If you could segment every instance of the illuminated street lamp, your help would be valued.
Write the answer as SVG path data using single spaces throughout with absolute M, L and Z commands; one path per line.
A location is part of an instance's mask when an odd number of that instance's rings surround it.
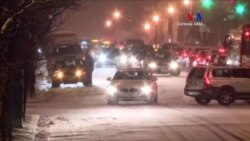
M 144 25 L 144 29 L 145 31 L 149 31 L 151 29 L 151 25 L 149 23 L 145 23 Z
M 105 24 L 107 27 L 111 27 L 112 25 L 112 24 L 111 20 L 107 20 L 105 23 Z
M 145 38 L 145 42 L 148 43 L 149 39 L 149 32 L 151 28 L 151 24 L 147 22 L 143 25 L 143 26 L 145 33 L 146 31 Z
M 183 3 L 184 5 L 189 6 L 190 4 L 190 0 L 184 0 Z
M 120 19 L 121 15 L 122 14 L 118 11 L 115 11 L 113 14 L 114 18 L 116 19 Z
M 155 40 L 154 38 L 155 42 L 155 46 L 157 46 L 158 42 L 157 39 L 158 41 L 158 36 L 157 38 L 158 34 L 158 28 L 157 30 L 158 26 L 157 25 L 160 20 L 160 19 L 159 15 L 155 14 L 152 18 L 153 18 L 153 22 L 155 23 Z
M 170 16 L 169 15 L 168 25 L 169 39 L 168 38 L 169 42 L 172 42 L 173 36 L 173 16 L 172 16 L 175 12 L 175 8 L 173 6 L 169 6 L 167 9 L 167 11 Z
M 153 17 L 153 21 L 156 23 L 158 23 L 160 19 L 161 18 L 157 15 L 154 15 Z
M 173 14 L 175 12 L 175 8 L 173 6 L 169 6 L 167 10 L 169 14 Z

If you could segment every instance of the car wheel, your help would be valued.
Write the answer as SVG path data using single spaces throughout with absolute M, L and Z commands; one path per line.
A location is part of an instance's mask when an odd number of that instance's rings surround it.
M 210 102 L 211 100 L 212 99 L 206 96 L 198 96 L 194 98 L 196 99 L 195 100 L 198 104 L 203 105 L 208 105 Z
M 217 99 L 217 100 L 220 105 L 229 105 L 235 101 L 235 93 L 233 89 L 231 88 L 223 88 L 219 91 L 219 95 Z
M 158 94 L 156 94 L 154 98 L 154 103 L 157 103 L 158 101 Z
M 84 86 L 89 87 L 87 86 L 92 86 L 91 81 L 90 79 L 92 78 L 88 78 L 84 80 L 83 81 Z M 87 77 L 89 77 L 88 75 Z
M 60 83 L 56 82 L 52 82 L 52 88 L 56 88 L 60 86 Z
M 147 104 L 152 104 L 157 103 L 158 99 L 157 95 L 153 96 L 151 98 L 147 99 L 147 102 L 146 100 Z
M 179 70 L 174 71 L 170 73 L 172 76 L 179 76 L 181 72 L 180 68 Z

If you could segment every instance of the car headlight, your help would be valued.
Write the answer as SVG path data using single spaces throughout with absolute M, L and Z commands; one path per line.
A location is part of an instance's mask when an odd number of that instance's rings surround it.
M 198 65 L 197 61 L 194 61 L 192 64 L 193 67 L 196 67 Z
M 149 68 L 153 69 L 157 68 L 157 64 L 154 62 L 150 62 L 152 63 L 149 63 L 148 67 L 149 65 Z
M 226 64 L 228 65 L 232 65 L 233 63 L 234 62 L 230 59 L 227 59 Z
M 113 94 L 117 92 L 117 88 L 113 86 L 110 86 L 107 91 L 108 91 L 108 94 L 112 96 L 115 95 Z
M 150 86 L 143 86 L 141 89 L 142 92 L 146 94 L 148 94 L 152 92 L 152 90 Z
M 107 55 L 103 54 L 100 54 L 99 58 L 98 56 L 99 61 L 103 63 L 106 62 L 107 58 Z
M 178 67 L 178 63 L 174 61 L 173 60 L 170 64 L 170 68 L 173 69 L 177 69 Z
M 77 69 L 75 72 L 75 76 L 80 77 L 84 74 L 82 70 Z
M 132 56 L 131 58 L 130 56 L 130 63 L 132 63 L 132 64 L 137 62 L 137 61 L 136 57 Z
M 64 76 L 63 72 L 59 70 L 57 71 L 56 71 L 54 76 L 59 79 L 62 79 Z
M 128 58 L 126 57 L 128 56 L 123 55 L 120 57 L 120 61 L 123 65 L 124 64 L 126 63 Z

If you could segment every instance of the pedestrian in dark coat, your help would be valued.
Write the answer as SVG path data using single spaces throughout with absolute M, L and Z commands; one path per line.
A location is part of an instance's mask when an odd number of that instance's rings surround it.
M 90 50 L 88 50 L 85 57 L 85 62 L 86 76 L 86 81 L 84 85 L 87 86 L 91 86 L 92 84 L 92 73 L 94 69 L 94 60 L 91 54 Z

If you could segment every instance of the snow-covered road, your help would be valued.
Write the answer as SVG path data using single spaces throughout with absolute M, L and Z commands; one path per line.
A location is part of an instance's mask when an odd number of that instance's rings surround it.
M 142 102 L 122 102 L 115 106 L 111 106 L 107 105 L 107 101 L 105 93 L 105 89 L 108 84 L 106 78 L 113 75 L 115 69 L 109 68 L 96 69 L 94 73 L 94 86 L 87 88 L 83 87 L 52 89 L 45 93 L 46 101 L 31 103 L 28 104 L 28 113 L 33 114 L 40 114 L 41 117 L 37 131 L 36 141 L 70 141 L 74 140 L 81 141 L 245 141 L 250 140 L 250 114 L 249 105 L 241 101 L 227 107 L 219 106 L 217 102 L 213 102 L 207 106 L 201 106 L 196 104 L 194 100 L 183 95 L 183 90 L 185 82 L 185 72 L 180 77 L 158 76 L 159 94 L 159 103 L 155 105 L 147 105 Z

